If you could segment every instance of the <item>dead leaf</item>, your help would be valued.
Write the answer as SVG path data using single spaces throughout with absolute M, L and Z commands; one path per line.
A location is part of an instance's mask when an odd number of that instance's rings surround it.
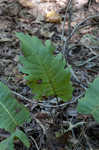
M 35 114 L 35 117 L 40 120 L 45 120 L 49 118 L 49 114 L 45 112 L 39 112 Z
M 51 38 L 54 34 L 54 32 L 51 32 L 41 29 L 40 34 L 46 38 Z
M 33 1 L 34 0 L 18 0 L 21 5 L 25 7 L 33 8 L 35 4 Z
M 45 17 L 45 20 L 50 23 L 60 23 L 61 21 L 61 16 L 53 10 L 49 12 L 48 12 Z
M 2 42 L 8 42 L 13 41 L 9 38 L 1 38 L 0 40 L 0 44 Z

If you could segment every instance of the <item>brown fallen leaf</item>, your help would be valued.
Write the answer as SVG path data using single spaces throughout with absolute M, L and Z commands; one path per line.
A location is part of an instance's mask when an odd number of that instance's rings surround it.
M 45 17 L 45 20 L 50 23 L 61 23 L 61 16 L 53 10 L 49 12 L 48 12 Z
M 35 6 L 35 2 L 34 4 L 33 0 L 18 0 L 18 1 L 21 5 L 25 7 L 32 8 Z
M 35 114 L 35 117 L 39 120 L 45 120 L 49 118 L 49 114 L 44 112 L 39 112 Z

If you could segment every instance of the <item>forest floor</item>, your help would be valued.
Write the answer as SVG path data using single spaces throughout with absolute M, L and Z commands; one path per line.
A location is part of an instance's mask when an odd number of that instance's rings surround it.
M 38 0 L 33 1 L 23 0 L 0 0 L 0 80 L 8 86 L 12 91 L 17 99 L 21 102 L 27 107 L 28 107 L 32 115 L 34 116 L 32 121 L 23 125 L 24 132 L 26 133 L 30 140 L 31 144 L 30 150 L 94 150 L 99 149 L 99 124 L 96 124 L 91 116 L 87 115 L 80 115 L 77 113 L 76 106 L 77 102 L 66 105 L 61 108 L 50 107 L 56 105 L 56 101 L 53 99 L 45 101 L 42 101 L 41 105 L 36 101 L 32 104 L 25 99 L 32 99 L 31 89 L 27 87 L 26 82 L 23 74 L 19 72 L 19 68 L 20 64 L 18 58 L 21 53 L 19 42 L 17 38 L 15 33 L 18 32 L 28 33 L 30 35 L 34 35 L 41 39 L 43 42 L 49 38 L 57 48 L 56 52 L 62 52 L 64 48 L 64 39 L 66 39 L 74 29 L 76 24 L 78 25 L 77 29 L 74 33 L 69 40 L 67 45 L 69 49 L 67 59 L 68 63 L 72 66 L 73 72 L 75 76 L 71 78 L 74 89 L 73 94 L 73 98 L 75 99 L 85 93 L 86 89 L 91 81 L 92 82 L 99 74 L 99 17 L 95 16 L 99 14 L 99 4 L 98 0 L 96 2 L 90 1 L 89 3 L 86 1 L 71 2 L 71 8 L 66 12 L 68 4 L 67 0 L 56 1 Z M 68 121 L 74 124 L 80 121 L 85 121 L 91 123 L 88 128 L 84 125 L 79 127 L 74 128 L 67 132 L 63 133 L 64 123 L 64 122 Z M 15 150 L 28 150 L 20 141 L 15 144 Z M 94 37 L 95 43 L 91 41 Z M 66 16 L 66 22 L 63 21 Z M 46 130 L 46 134 L 45 136 L 44 130 Z M 63 31 L 65 33 L 62 35 Z M 51 11 L 51 14 L 48 12 Z M 1 136 L 0 140 L 2 140 Z M 88 17 L 93 16 L 95 17 Z

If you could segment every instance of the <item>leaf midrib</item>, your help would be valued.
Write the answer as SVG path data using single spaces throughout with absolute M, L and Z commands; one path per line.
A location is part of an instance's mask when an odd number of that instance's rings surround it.
M 46 69 L 45 64 L 42 63 L 43 61 L 41 60 L 40 56 L 38 57 L 37 53 L 34 51 L 34 54 L 39 63 L 39 64 L 41 67 L 43 71 L 44 76 L 46 76 L 48 80 L 48 83 L 50 85 L 50 87 L 52 89 L 53 92 L 56 95 L 56 93 L 54 89 L 53 84 L 52 84 L 52 81 L 51 81 L 49 76 L 46 70 L 48 70 L 48 69 Z M 52 57 L 52 56 L 51 56 Z M 39 59 L 38 59 L 39 58 Z M 54 59 L 54 58 L 53 59 Z
M 0 104 L 4 109 L 7 113 L 8 115 L 14 123 L 17 127 L 17 122 L 16 121 L 8 110 L 0 101 Z

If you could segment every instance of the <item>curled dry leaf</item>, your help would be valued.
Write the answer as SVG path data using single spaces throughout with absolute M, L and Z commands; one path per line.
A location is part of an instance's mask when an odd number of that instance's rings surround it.
M 47 22 L 54 23 L 60 23 L 61 21 L 61 16 L 53 10 L 51 11 L 46 14 L 45 19 Z

